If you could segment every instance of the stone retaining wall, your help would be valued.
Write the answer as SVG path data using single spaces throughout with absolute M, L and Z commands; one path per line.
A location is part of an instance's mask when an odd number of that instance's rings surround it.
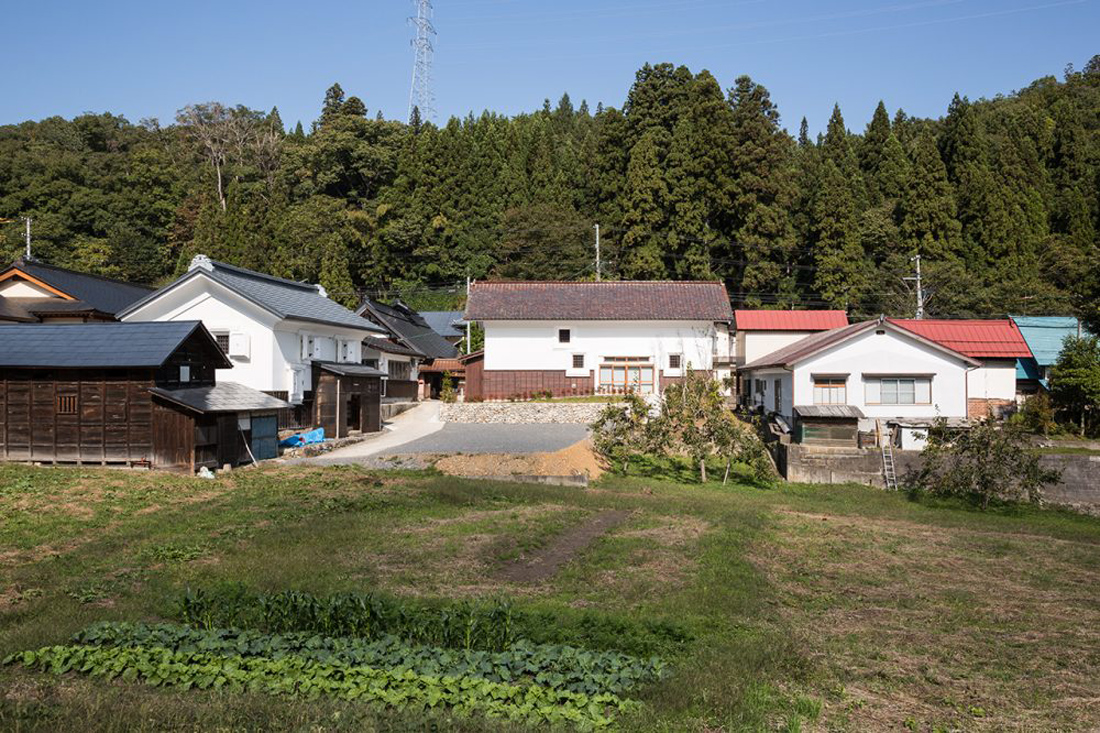
M 594 422 L 607 403 L 586 403 L 481 402 L 444 404 L 441 409 L 440 418 L 443 422 L 516 424 L 527 423 L 589 424 Z

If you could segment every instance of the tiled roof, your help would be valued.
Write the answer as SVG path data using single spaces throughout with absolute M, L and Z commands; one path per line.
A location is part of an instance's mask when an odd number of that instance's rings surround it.
M 1019 329 L 1013 321 L 1008 319 L 974 320 L 918 319 L 888 319 L 893 323 L 925 338 L 973 358 L 1016 358 L 1033 356 Z
M 466 324 L 464 320 L 462 311 L 420 311 L 420 315 L 429 326 L 437 333 L 447 338 L 457 338 L 465 336 L 464 328 Z
M 362 340 L 365 347 L 387 353 L 419 357 L 423 356 L 420 352 L 397 343 L 389 339 L 367 337 Z
M 168 400 L 201 413 L 232 412 L 243 412 L 280 409 L 290 407 L 289 403 L 238 383 L 232 382 L 222 382 L 212 386 L 177 389 L 150 388 L 150 391 Z
M 14 324 L 0 326 L 0 337 L 4 340 L 0 351 L 0 367 L 89 368 L 159 367 L 202 324 L 197 321 L 165 322 L 93 323 L 87 324 Z
M 841 310 L 735 310 L 734 315 L 735 330 L 744 331 L 824 331 L 849 325 L 847 314 Z
M 95 315 L 103 320 L 113 320 L 113 314 L 101 311 L 85 301 L 77 300 L 68 300 L 56 297 L 12 297 L 10 298 L 0 298 L 0 320 L 9 320 L 23 322 L 37 322 L 44 316 L 70 316 Z
M 418 371 L 421 373 L 442 373 L 446 372 L 459 373 L 465 373 L 466 369 L 465 363 L 457 358 L 452 359 L 437 359 L 426 365 L 419 367 Z
M 178 280 L 125 309 L 124 315 L 200 273 L 230 289 L 282 319 L 297 320 L 377 332 L 383 330 L 358 317 L 351 311 L 323 295 L 319 286 L 276 277 L 200 257 L 195 259 L 189 272 Z
M 527 282 L 480 282 L 472 286 L 465 314 L 467 320 L 680 320 L 729 322 L 733 315 L 725 287 L 721 282 L 700 281 Z
M 135 302 L 152 293 L 152 288 L 58 267 L 34 260 L 19 259 L 11 266 L 78 300 L 84 301 L 97 310 L 110 314 L 116 314 Z
M 331 362 L 314 360 L 313 364 L 325 371 L 335 374 L 345 376 L 388 377 L 387 373 L 369 366 L 360 364 Z
M 400 302 L 392 306 L 376 301 L 367 299 L 358 311 L 362 319 L 370 319 L 389 330 L 396 339 L 428 358 L 452 358 L 458 354 L 456 348 L 438 333 L 415 311 Z
M 834 345 L 872 329 L 887 329 L 902 333 L 908 337 L 924 343 L 935 349 L 948 353 L 957 358 L 976 366 L 980 363 L 949 346 L 937 342 L 913 331 L 904 328 L 891 320 L 881 317 L 810 335 L 796 342 L 764 356 L 740 368 L 743 371 L 779 367 L 787 368 Z

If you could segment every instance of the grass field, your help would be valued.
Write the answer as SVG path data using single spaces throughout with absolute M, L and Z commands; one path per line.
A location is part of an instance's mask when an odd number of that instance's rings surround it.
M 666 621 L 690 632 L 693 641 L 663 647 L 672 674 L 640 690 L 641 709 L 625 712 L 616 723 L 627 730 L 914 730 L 1084 730 L 1100 728 L 1100 520 L 1060 512 L 1029 510 L 984 513 L 908 502 L 904 497 L 860 487 L 700 485 L 606 476 L 589 491 L 469 481 L 428 473 L 375 473 L 349 468 L 264 468 L 206 480 L 133 472 L 3 466 L 0 470 L 0 655 L 60 643 L 96 620 L 169 620 L 182 590 L 239 581 L 253 591 L 300 590 L 320 594 L 369 589 L 417 599 L 513 598 L 516 608 L 550 612 L 570 625 L 592 614 L 628 623 Z M 274 697 L 259 693 L 173 689 L 0 667 L 0 730 L 425 730 L 520 730 L 519 724 L 436 712 L 428 717 L 330 698 Z M 503 571 L 551 549 L 561 554 L 560 537 L 612 510 L 631 513 L 582 547 L 549 579 L 518 583 Z

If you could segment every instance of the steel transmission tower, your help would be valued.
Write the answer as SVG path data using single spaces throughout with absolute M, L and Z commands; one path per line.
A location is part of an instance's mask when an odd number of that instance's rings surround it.
M 421 119 L 426 120 L 434 118 L 434 99 L 431 87 L 431 68 L 433 51 L 432 38 L 436 33 L 431 20 L 433 8 L 431 0 L 413 0 L 416 10 L 416 15 L 408 20 L 416 29 L 416 36 L 411 42 L 415 52 L 408 115 L 411 120 L 413 108 L 419 108 Z

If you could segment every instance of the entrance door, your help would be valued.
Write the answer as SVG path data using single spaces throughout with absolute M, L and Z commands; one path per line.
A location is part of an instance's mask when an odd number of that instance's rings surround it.
M 360 394 L 356 393 L 350 396 L 348 400 L 347 415 L 347 423 L 349 432 L 353 430 L 357 431 L 361 431 L 362 401 Z

